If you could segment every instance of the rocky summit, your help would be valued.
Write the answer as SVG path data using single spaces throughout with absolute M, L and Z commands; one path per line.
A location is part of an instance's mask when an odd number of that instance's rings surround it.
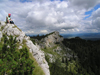
M 18 49 L 21 49 L 24 44 L 27 45 L 27 47 L 32 54 L 35 59 L 39 65 L 43 70 L 43 71 L 45 74 L 46 75 L 50 75 L 49 67 L 47 61 L 45 60 L 45 56 L 43 51 L 40 50 L 38 45 L 34 45 L 32 41 L 31 42 L 30 37 L 26 36 L 24 32 L 15 25 L 13 24 L 6 24 L 5 22 L 1 21 L 0 22 L 0 42 L 1 40 L 2 39 L 4 34 L 8 36 L 7 37 L 9 40 L 9 36 L 12 35 L 14 37 L 16 37 L 16 39 L 19 43 L 20 44 Z M 24 41 L 26 43 L 23 44 Z
M 63 41 L 64 38 L 59 35 L 59 32 L 55 31 L 49 34 L 44 38 L 41 39 L 42 45 L 41 43 L 38 45 L 42 47 L 40 48 L 48 47 L 52 47 L 56 44 L 54 43 L 59 43 Z

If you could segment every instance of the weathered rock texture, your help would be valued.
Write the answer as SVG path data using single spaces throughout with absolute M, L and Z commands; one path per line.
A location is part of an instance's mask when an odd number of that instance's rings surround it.
M 63 43 L 61 42 L 65 39 L 64 38 L 60 36 L 59 32 L 55 31 L 56 32 L 53 32 L 49 34 L 45 35 L 46 37 L 41 39 L 38 43 L 38 45 L 39 45 L 41 49 L 45 49 L 50 50 L 52 51 L 57 53 L 60 57 L 58 58 L 57 55 L 52 54 L 45 52 L 45 55 L 49 57 L 49 62 L 51 63 L 55 62 L 56 58 L 57 59 L 62 59 L 62 56 L 64 58 L 65 57 L 69 60 L 73 57 L 73 53 L 71 49 L 65 47 Z M 75 57 L 77 57 L 76 55 Z M 38 41 L 38 40 L 37 39 L 37 41 Z M 51 49 L 52 49 L 53 50 L 51 50 Z
M 42 39 L 41 40 L 42 44 L 40 44 L 41 48 L 48 47 L 53 47 L 55 43 L 57 43 L 62 42 L 64 38 L 59 35 L 59 32 L 56 31 L 46 37 Z
M 18 28 L 16 28 L 18 27 L 13 24 L 7 24 L 4 22 L 0 21 L 0 40 L 2 38 L 2 34 L 6 34 L 8 36 L 13 35 L 15 37 L 16 35 L 17 39 L 16 37 L 17 41 L 19 41 L 20 44 L 22 44 L 24 40 L 26 43 L 26 44 L 28 47 L 30 51 L 33 55 L 33 56 L 36 60 L 39 65 L 40 65 L 43 70 L 45 74 L 46 75 L 50 75 L 49 67 L 47 61 L 45 60 L 45 56 L 43 51 L 40 50 L 38 45 L 34 45 L 28 36 L 24 35 L 26 34 Z M 19 49 L 23 48 L 21 47 L 23 46 L 19 46 Z

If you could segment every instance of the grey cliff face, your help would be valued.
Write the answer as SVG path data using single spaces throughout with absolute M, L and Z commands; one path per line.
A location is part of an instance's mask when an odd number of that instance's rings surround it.
M 43 42 L 42 46 L 40 43 L 41 48 L 46 46 L 47 47 L 53 47 L 55 43 L 60 42 L 62 42 L 64 38 L 59 35 L 59 32 L 55 31 L 55 32 L 50 35 L 49 35 L 46 37 L 42 39 L 41 40 L 42 44 Z
M 37 62 L 43 70 L 45 74 L 46 75 L 50 75 L 49 67 L 47 61 L 45 60 L 45 56 L 43 51 L 41 51 L 38 45 L 34 45 L 30 39 L 30 37 L 26 36 L 24 32 L 18 29 L 17 26 L 16 26 L 13 24 L 5 24 L 5 22 L 0 21 L 0 40 L 2 38 L 2 34 L 7 34 L 5 35 L 10 36 L 11 35 L 15 37 L 15 36 L 18 38 L 16 38 L 19 43 L 23 45 L 22 43 L 24 39 L 26 41 L 26 45 L 30 48 L 29 49 L 33 56 L 36 60 Z M 19 49 L 23 48 L 21 47 L 23 46 L 19 46 Z M 8 37 L 8 39 L 9 39 L 9 38 Z

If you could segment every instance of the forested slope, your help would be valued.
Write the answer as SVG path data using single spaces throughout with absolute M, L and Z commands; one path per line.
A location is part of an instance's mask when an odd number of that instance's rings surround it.
M 88 40 L 84 40 L 78 37 L 70 39 L 64 39 L 63 44 L 67 47 L 68 47 L 74 51 L 77 55 L 78 56 L 80 65 L 90 74 L 88 75 L 100 75 L 100 40 L 94 41 Z

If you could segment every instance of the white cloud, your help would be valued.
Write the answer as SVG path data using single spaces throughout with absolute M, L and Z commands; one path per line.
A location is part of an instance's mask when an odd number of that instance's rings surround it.
M 42 30 L 39 32 L 44 33 L 45 33 L 45 34 L 49 32 L 46 30 Z
M 6 20 L 6 15 L 8 15 L 6 11 L 4 10 L 0 10 L 0 18 L 2 21 Z
M 28 30 L 30 31 L 25 31 L 26 34 L 33 34 L 35 32 L 33 31 Z
M 99 23 L 100 18 L 99 18 L 100 16 L 99 11 L 100 13 L 100 9 L 94 11 L 91 17 L 92 18 L 86 19 L 88 20 L 83 20 L 83 19 L 86 15 L 83 14 L 88 10 L 89 10 L 95 6 L 95 5 L 99 3 L 99 0 L 65 0 L 61 2 L 59 1 L 61 0 L 51 2 L 50 0 L 26 0 L 29 1 L 33 1 L 31 2 L 26 2 L 22 3 L 18 0 L 1 0 L 2 4 L 0 4 L 0 20 L 3 20 L 4 22 L 6 15 L 7 17 L 7 13 L 11 13 L 12 14 L 12 18 L 17 26 L 27 33 L 31 34 L 32 33 L 36 34 L 43 33 L 48 33 L 56 30 L 63 33 L 74 33 L 94 31 L 95 33 L 95 30 L 91 30 L 92 28 L 96 29 L 97 27 L 100 28 L 100 21 Z M 100 31 L 99 29 L 96 30 L 99 31 Z
M 89 21 L 83 22 L 89 26 L 85 26 L 85 28 L 90 30 L 91 28 L 92 31 L 97 30 L 99 33 L 100 31 L 100 13 L 99 15 L 100 11 L 100 8 L 98 9 L 92 13 L 92 16 L 87 20 Z
M 94 19 L 98 17 L 100 17 L 100 8 L 97 9 L 97 10 L 93 12 L 91 18 Z
M 68 0 L 71 4 L 73 6 L 79 8 L 77 9 L 81 9 L 86 8 L 84 9 L 89 10 L 95 6 L 95 5 L 100 3 L 100 0 Z M 67 0 L 65 0 L 65 1 L 66 1 Z
M 97 17 L 96 19 L 92 21 L 92 24 L 100 28 L 100 17 Z

